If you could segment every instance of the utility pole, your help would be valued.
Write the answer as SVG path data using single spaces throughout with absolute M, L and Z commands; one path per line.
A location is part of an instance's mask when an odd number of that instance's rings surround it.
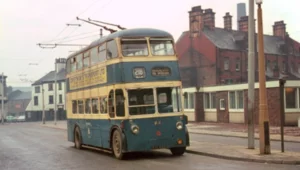
M 258 19 L 258 32 L 259 52 L 259 127 L 260 147 L 260 153 L 263 154 L 270 154 L 271 152 L 270 144 L 269 119 L 268 109 L 267 98 L 266 79 L 265 70 L 265 61 L 264 46 L 263 31 L 262 4 L 262 0 L 256 0 L 258 7 L 257 11 Z
M 57 101 L 56 103 L 57 99 L 56 100 L 57 96 L 57 59 L 55 59 L 55 76 L 54 91 L 54 123 L 56 126 L 57 116 Z
M 103 29 L 101 27 L 100 32 L 100 38 L 104 37 L 103 36 Z
M 254 16 L 254 0 L 249 0 L 249 11 L 248 28 L 249 26 L 248 35 L 248 98 L 247 102 L 248 108 L 247 113 L 248 111 L 248 149 L 254 149 L 255 147 L 254 132 L 254 115 L 253 108 L 254 110 L 255 81 L 255 63 L 254 42 L 255 34 L 254 29 L 255 31 Z
M 45 124 L 45 111 L 44 98 L 44 91 L 43 82 L 41 86 L 42 86 L 42 116 L 43 124 Z
M 1 94 L 2 92 L 1 97 L 1 121 L 3 125 L 4 123 L 4 87 L 5 89 L 4 84 L 4 74 L 2 71 L 2 75 L 1 79 L 2 83 L 2 87 L 1 92 L 2 90 Z

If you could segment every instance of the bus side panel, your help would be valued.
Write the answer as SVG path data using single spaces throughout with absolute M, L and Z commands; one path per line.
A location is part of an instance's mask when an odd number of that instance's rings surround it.
M 133 119 L 131 123 L 126 121 L 125 129 L 125 133 L 127 140 L 127 152 L 134 151 L 148 151 L 154 149 L 164 148 L 181 147 L 187 146 L 189 142 L 187 140 L 185 126 L 185 120 L 180 119 L 181 116 L 174 116 L 170 117 L 160 117 L 140 119 Z M 133 134 L 130 129 L 132 124 L 138 125 L 140 130 L 138 134 Z M 176 123 L 180 120 L 183 124 L 183 129 L 179 130 L 176 127 Z M 182 144 L 177 144 L 177 140 L 182 139 Z
M 72 142 L 74 142 L 74 134 L 75 126 L 78 126 L 80 129 L 81 134 L 82 138 L 82 144 L 86 144 L 87 142 L 87 129 L 85 124 L 85 120 L 81 119 L 68 119 L 68 140 Z
M 81 131 L 82 139 L 83 144 L 89 145 L 97 147 L 100 147 L 108 149 L 110 148 L 110 131 L 113 126 L 120 127 L 121 120 L 117 120 L 97 119 L 84 119 L 86 120 L 80 119 L 69 119 L 68 122 L 68 141 L 74 142 L 74 131 L 75 125 L 79 126 Z

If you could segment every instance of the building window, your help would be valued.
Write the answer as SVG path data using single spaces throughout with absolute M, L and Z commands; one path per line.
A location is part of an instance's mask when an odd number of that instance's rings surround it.
M 204 93 L 204 103 L 205 109 L 216 109 L 216 93 Z
M 236 71 L 240 71 L 240 66 L 241 62 L 239 58 L 237 59 L 236 60 Z
M 53 100 L 53 95 L 50 95 L 49 98 L 49 104 L 53 104 L 54 103 Z
M 286 71 L 286 65 L 284 60 L 282 63 L 282 70 L 283 72 Z
M 224 61 L 224 70 L 229 70 L 229 58 L 225 58 Z
M 34 96 L 34 105 L 37 106 L 38 106 L 38 96 Z
M 286 108 L 289 109 L 294 109 L 299 108 L 300 103 L 299 100 L 299 94 L 300 96 L 299 88 L 295 88 L 289 87 L 287 88 L 285 88 L 285 94 Z
M 59 86 L 58 89 L 61 90 L 62 90 L 62 82 L 59 82 L 58 85 Z
M 187 92 L 185 96 L 184 94 L 184 108 L 187 109 L 188 107 L 188 95 Z
M 236 92 L 232 91 L 230 93 L 229 91 L 230 103 L 230 109 L 235 109 L 236 107 L 235 103 L 236 105 L 236 98 L 235 93 Z
M 243 109 L 244 107 L 244 91 L 230 91 L 229 94 L 229 103 L 230 109 Z
M 50 83 L 48 85 L 48 91 L 53 91 L 53 85 L 54 84 Z
M 242 91 L 238 91 L 237 94 L 237 108 L 239 109 L 243 109 L 244 107 L 244 92 Z
M 188 94 L 189 100 L 188 101 L 189 105 L 189 109 L 194 109 L 194 93 L 190 93 Z
M 35 89 L 35 93 L 40 93 L 40 86 L 36 86 Z
M 221 110 L 225 110 L 226 105 L 225 104 L 225 100 L 224 99 L 220 99 L 220 107 L 219 105 L 220 109 Z
M 62 100 L 62 95 L 60 93 L 59 98 L 59 103 L 62 104 L 63 103 Z
M 266 70 L 271 69 L 271 64 L 270 60 L 267 60 L 266 63 Z

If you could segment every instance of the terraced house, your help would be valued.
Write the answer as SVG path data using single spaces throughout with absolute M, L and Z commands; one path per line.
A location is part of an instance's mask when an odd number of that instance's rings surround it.
M 55 70 L 51 71 L 47 74 L 36 81 L 32 85 L 32 89 L 31 100 L 29 104 L 26 109 L 26 121 L 42 121 L 42 115 L 44 109 L 45 115 L 46 121 L 50 120 L 54 120 L 54 116 L 55 102 L 56 101 L 57 108 L 57 120 L 66 120 L 65 101 L 65 76 L 66 72 L 65 70 L 66 62 L 66 58 L 60 58 L 55 60 Z M 55 101 L 55 85 L 56 87 L 56 99 Z M 54 83 L 56 78 L 56 84 Z
M 215 26 L 215 12 L 211 9 L 202 9 L 201 6 L 195 6 L 189 12 L 189 21 L 190 29 L 183 32 L 176 44 L 176 49 L 179 56 L 180 69 L 183 82 L 184 90 L 186 93 L 184 103 L 190 121 L 202 121 L 225 122 L 243 123 L 247 122 L 247 112 L 248 66 L 247 62 L 248 58 L 248 16 L 243 16 L 238 21 L 238 30 L 232 29 L 232 17 L 228 12 L 223 16 L 224 26 L 220 28 Z M 287 125 L 295 125 L 300 115 L 300 43 L 291 38 L 286 30 L 286 24 L 282 21 L 276 21 L 273 26 L 273 35 L 264 35 L 266 70 L 265 70 L 270 122 L 271 126 L 280 124 L 279 93 L 279 78 L 283 77 L 287 80 L 285 92 L 285 117 Z M 256 124 L 258 120 L 258 65 L 257 34 L 255 37 L 256 51 L 255 56 L 255 79 L 256 83 L 255 100 L 255 109 Z

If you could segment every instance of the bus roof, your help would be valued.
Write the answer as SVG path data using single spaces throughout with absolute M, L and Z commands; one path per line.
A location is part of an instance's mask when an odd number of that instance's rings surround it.
M 85 51 L 90 48 L 92 48 L 99 45 L 104 42 L 116 38 L 120 37 L 121 38 L 130 38 L 149 37 L 160 37 L 173 38 L 173 36 L 169 33 L 165 31 L 157 29 L 149 28 L 136 28 L 134 29 L 129 29 L 118 31 L 114 33 L 110 34 L 92 42 L 91 44 L 76 52 L 70 55 L 69 55 L 68 59 L 77 55 Z

